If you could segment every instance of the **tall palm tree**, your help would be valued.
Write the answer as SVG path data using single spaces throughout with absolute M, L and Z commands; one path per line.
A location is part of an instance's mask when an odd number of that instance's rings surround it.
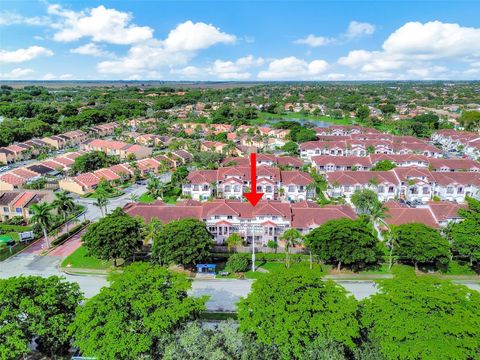
M 287 268 L 291 267 L 290 266 L 290 248 L 298 244 L 300 244 L 303 238 L 301 234 L 297 229 L 291 228 L 287 230 L 286 230 L 281 237 L 282 238 L 280 239 L 285 241 L 286 261 Z
M 388 209 L 384 204 L 380 203 L 378 203 L 370 209 L 369 214 L 369 216 L 373 225 L 374 230 L 376 230 L 381 240 L 383 240 L 382 238 L 381 231 L 379 227 L 380 224 L 385 225 L 386 229 L 388 226 L 385 222 L 385 220 L 388 215 L 386 215 L 386 211 L 388 211 Z
M 162 226 L 162 225 L 161 221 L 156 218 L 152 218 L 151 222 L 145 226 L 145 232 L 144 245 L 146 245 L 153 241 L 155 234 L 159 231 Z
M 68 215 L 74 211 L 76 206 L 75 207 L 75 203 L 68 193 L 64 191 L 60 191 L 62 192 L 55 193 L 55 200 L 52 202 L 52 206 L 57 210 L 58 214 L 62 215 L 64 219 L 64 222 L 66 227 L 67 233 L 69 232 L 67 220 Z
M 50 247 L 50 243 L 48 237 L 48 228 L 52 225 L 54 221 L 54 217 L 51 211 L 53 207 L 52 204 L 47 203 L 43 203 L 35 204 L 30 207 L 30 210 L 32 214 L 30 221 L 35 224 L 38 224 L 42 229 L 46 243 L 48 248 Z
M 95 201 L 93 205 L 97 206 L 100 209 L 102 216 L 103 217 L 107 211 L 108 199 L 107 197 L 102 194 L 99 194 Z

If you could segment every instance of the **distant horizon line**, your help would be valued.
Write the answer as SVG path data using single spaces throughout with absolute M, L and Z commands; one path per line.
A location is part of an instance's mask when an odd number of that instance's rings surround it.
M 373 82 L 379 83 L 392 82 L 402 83 L 400 82 L 480 82 L 480 79 L 470 80 L 435 79 L 421 79 L 423 80 L 415 79 L 411 79 L 397 80 L 393 79 L 375 80 L 294 80 L 253 80 L 249 81 L 229 80 L 154 80 L 150 79 L 138 80 L 106 79 L 69 79 L 47 80 L 32 80 L 24 79 L 26 80 L 0 79 L 0 83 L 8 82 L 9 83 L 26 83 L 30 82 L 55 83 L 84 82 L 119 82 L 138 83 L 142 82 L 157 83 L 193 83 L 197 84 L 202 83 L 218 83 L 255 84 L 282 83 L 349 83 L 354 82 L 358 83 Z

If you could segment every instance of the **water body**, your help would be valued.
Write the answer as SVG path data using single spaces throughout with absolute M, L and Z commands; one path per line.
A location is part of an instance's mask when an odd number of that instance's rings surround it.
M 283 121 L 296 122 L 301 124 L 302 126 L 309 123 L 309 124 L 313 124 L 314 127 L 326 128 L 332 125 L 332 123 L 326 121 L 302 118 L 270 118 L 266 120 L 272 123 Z

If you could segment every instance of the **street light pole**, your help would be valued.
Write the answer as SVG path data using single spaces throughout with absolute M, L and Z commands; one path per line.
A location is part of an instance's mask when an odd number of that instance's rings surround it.
M 252 272 L 255 272 L 255 235 L 253 232 L 252 237 Z

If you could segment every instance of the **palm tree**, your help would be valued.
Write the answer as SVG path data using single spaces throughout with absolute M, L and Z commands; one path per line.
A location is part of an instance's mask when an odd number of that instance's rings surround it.
M 102 194 L 98 194 L 96 200 L 93 205 L 97 206 L 100 209 L 102 216 L 103 217 L 107 211 L 108 199 L 107 197 Z
M 32 215 L 30 220 L 35 224 L 37 224 L 41 227 L 44 234 L 45 241 L 49 249 L 50 245 L 48 235 L 48 228 L 53 224 L 54 220 L 53 215 L 51 211 L 53 207 L 52 204 L 47 203 L 43 203 L 35 204 L 30 207 L 30 211 L 34 214 Z
M 67 233 L 69 232 L 67 219 L 68 215 L 74 211 L 76 206 L 75 207 L 75 203 L 68 193 L 64 192 L 66 191 L 60 191 L 62 192 L 55 193 L 55 200 L 52 202 L 52 206 L 57 210 L 58 214 L 62 215 L 64 219 L 64 222 L 66 227 Z
M 144 245 L 146 245 L 152 241 L 153 241 L 155 234 L 159 231 L 162 226 L 162 225 L 161 221 L 156 218 L 152 218 L 151 222 L 145 226 L 146 231 L 145 232 Z
M 287 230 L 286 230 L 281 237 L 282 238 L 280 239 L 285 241 L 286 261 L 287 268 L 291 267 L 290 266 L 290 248 L 298 244 L 300 244 L 303 238 L 301 234 L 297 229 L 291 228 Z
M 235 247 L 243 245 L 243 240 L 240 236 L 240 235 L 236 233 L 232 233 L 226 240 L 226 242 L 228 249 L 229 253 L 231 251 L 233 247 Z
M 385 222 L 385 218 L 387 217 L 386 213 L 388 209 L 384 204 L 380 203 L 378 203 L 370 209 L 369 214 L 372 223 L 374 228 L 377 232 L 380 238 L 381 239 L 382 239 L 381 230 L 380 232 L 379 225 L 381 224 L 385 225 L 388 229 L 388 225 Z
M 133 193 L 131 193 L 129 197 L 129 199 L 133 202 L 137 202 L 139 200 L 139 196 L 137 194 Z
M 153 176 L 150 176 L 147 183 L 147 190 L 151 196 L 155 199 L 157 199 L 160 195 L 161 190 L 160 192 L 161 183 L 160 179 Z

